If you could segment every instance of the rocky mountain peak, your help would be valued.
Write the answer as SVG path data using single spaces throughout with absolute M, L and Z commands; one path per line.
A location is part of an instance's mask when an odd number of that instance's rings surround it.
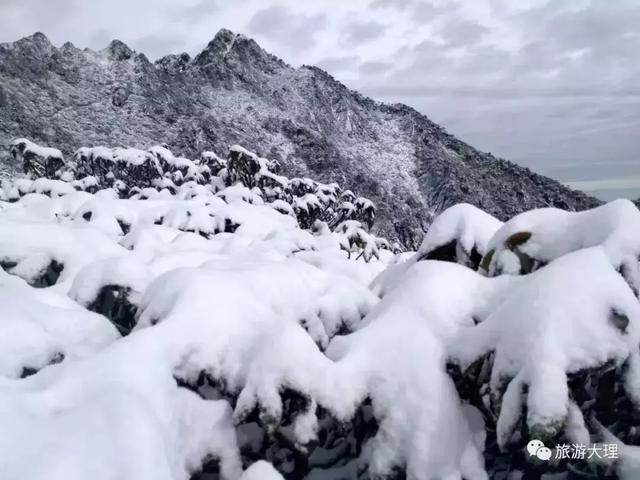
M 32 35 L 27 37 L 21 40 L 25 43 L 30 43 L 39 46 L 43 48 L 48 48 L 52 47 L 52 45 L 48 38 L 44 33 L 40 32 L 36 32 Z
M 72 42 L 68 41 L 62 45 L 61 50 L 68 51 L 73 51 L 77 50 L 77 48 Z
M 117 61 L 121 61 L 131 59 L 135 52 L 131 49 L 123 42 L 119 40 L 113 39 L 105 50 L 108 55 L 110 60 Z
M 46 36 L 46 35 L 41 32 L 37 32 L 32 35 L 21 39 L 11 45 L 16 47 L 22 51 L 27 52 L 27 54 L 44 55 L 51 55 L 56 49 Z
M 237 34 L 227 29 L 221 29 L 202 51 L 193 60 L 194 65 L 205 67 L 210 64 L 231 66 L 236 69 L 243 68 L 257 70 L 268 73 L 273 73 L 274 70 L 280 67 L 286 67 L 285 63 L 264 50 L 252 39 L 241 34 Z
M 198 65 L 206 65 L 210 63 L 216 63 L 225 57 L 232 49 L 238 35 L 226 29 L 221 29 L 200 53 L 194 58 L 194 63 Z
M 183 72 L 187 67 L 191 61 L 191 58 L 189 54 L 185 52 L 178 54 L 173 54 L 167 55 L 159 59 L 154 62 L 156 66 L 168 72 Z

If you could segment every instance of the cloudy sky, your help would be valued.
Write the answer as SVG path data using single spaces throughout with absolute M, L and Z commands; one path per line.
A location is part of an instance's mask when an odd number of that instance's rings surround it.
M 58 46 L 70 39 L 78 47 L 103 48 L 115 37 L 153 59 L 168 53 L 198 53 L 222 26 L 253 37 L 265 48 L 296 67 L 304 63 L 319 65 L 345 84 L 379 100 L 408 103 L 474 146 L 504 157 L 607 198 L 616 195 L 640 196 L 640 142 L 637 130 L 640 125 L 640 1 L 632 0 L 163 0 L 0 0 L 0 41 L 11 41 L 41 30 Z

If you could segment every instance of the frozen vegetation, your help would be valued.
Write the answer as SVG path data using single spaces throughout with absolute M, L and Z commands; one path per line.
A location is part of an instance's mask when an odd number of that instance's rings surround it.
M 159 144 L 148 149 L 81 147 L 68 159 L 56 150 L 20 138 L 10 146 L 25 175 L 2 184 L 0 206 L 0 475 L 3 480 L 169 480 L 514 479 L 640 478 L 640 269 L 640 212 L 631 202 L 620 200 L 580 213 L 547 208 L 525 212 L 504 223 L 470 204 L 455 204 L 435 219 L 417 252 L 407 252 L 372 233 L 377 206 L 338 184 L 284 176 L 278 163 L 235 145 L 223 156 L 208 150 L 191 160 Z M 616 444 L 620 456 L 605 459 L 539 458 L 527 454 L 526 444 L 535 438 L 550 448 L 563 444 Z

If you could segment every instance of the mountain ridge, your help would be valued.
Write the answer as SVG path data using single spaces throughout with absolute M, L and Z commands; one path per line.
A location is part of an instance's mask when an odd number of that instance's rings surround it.
M 262 49 L 253 39 L 222 28 L 195 58 L 185 53 L 166 55 L 153 62 L 117 39 L 102 50 L 79 49 L 69 42 L 57 49 L 41 32 L 11 43 L 0 44 L 0 143 L 7 145 L 16 136 L 60 148 L 68 158 L 78 146 L 106 145 L 145 148 L 158 143 L 166 143 L 176 152 L 192 157 L 209 148 L 224 154 L 230 145 L 238 143 L 280 162 L 288 176 L 311 176 L 322 181 L 335 181 L 374 200 L 378 208 L 377 231 L 410 247 L 416 247 L 433 216 L 454 203 L 469 202 L 503 220 L 530 208 L 552 206 L 582 211 L 601 202 L 510 162 L 476 150 L 408 105 L 380 103 L 352 90 L 318 67 L 305 65 L 295 68 Z M 10 168 L 11 160 L 2 151 L 0 161 Z

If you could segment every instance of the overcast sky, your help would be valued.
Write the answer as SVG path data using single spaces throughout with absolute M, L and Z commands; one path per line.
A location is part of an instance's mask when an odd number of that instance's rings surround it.
M 253 37 L 265 48 L 296 67 L 304 63 L 319 65 L 345 84 L 379 100 L 408 103 L 472 145 L 566 181 L 577 181 L 581 187 L 609 197 L 613 191 L 640 196 L 639 124 L 640 115 L 640 1 L 634 0 L 257 0 L 25 0 L 0 0 L 0 41 L 10 41 L 42 30 L 57 46 L 70 39 L 77 47 L 103 48 L 115 37 L 153 59 L 168 53 L 198 53 L 222 26 Z

